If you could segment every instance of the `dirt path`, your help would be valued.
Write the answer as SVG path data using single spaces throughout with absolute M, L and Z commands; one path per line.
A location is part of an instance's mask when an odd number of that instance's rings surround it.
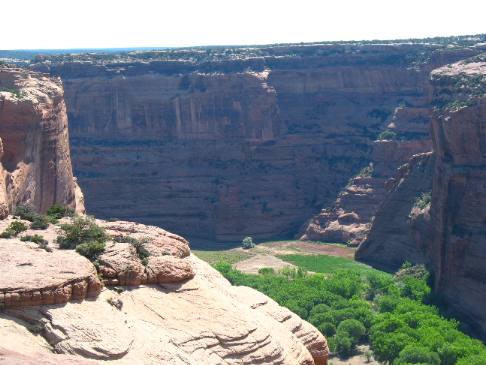
M 252 274 L 258 274 L 258 271 L 262 268 L 272 268 L 276 271 L 283 269 L 285 267 L 295 267 L 295 266 L 280 259 L 274 256 L 265 254 L 256 254 L 256 255 L 245 260 L 239 262 L 234 265 L 236 269 L 245 273 Z

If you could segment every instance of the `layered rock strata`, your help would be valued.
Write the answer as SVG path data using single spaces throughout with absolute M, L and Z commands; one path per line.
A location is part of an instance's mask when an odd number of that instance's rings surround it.
M 20 234 L 19 238 L 2 239 L 1 254 L 9 259 L 0 278 L 0 291 L 23 293 L 40 292 L 41 296 L 20 294 L 17 301 L 4 301 L 5 312 L 0 315 L 0 339 L 14 336 L 16 341 L 4 341 L 0 350 L 0 361 L 32 363 L 36 356 L 41 356 L 47 365 L 58 360 L 68 364 L 82 364 L 101 363 L 108 360 L 115 364 L 283 364 L 326 365 L 328 351 L 325 338 L 314 327 L 260 293 L 249 288 L 234 287 L 215 270 L 191 254 L 186 240 L 159 228 L 123 221 L 111 222 L 97 221 L 114 240 L 108 242 L 106 251 L 98 259 L 99 274 L 107 287 L 101 290 L 94 265 L 73 251 L 58 249 L 55 236 L 60 233 L 59 227 L 51 225 L 45 231 L 35 231 L 48 241 L 47 248 L 19 240 L 23 235 L 32 235 L 30 230 Z M 74 288 L 86 278 L 97 282 L 96 291 L 90 285 L 83 296 Z M 43 301 L 48 288 L 59 294 L 53 301 Z M 143 247 L 149 259 L 145 263 L 138 254 Z M 90 300 L 81 300 L 88 295 Z M 29 328 L 31 333 L 21 329 Z M 32 333 L 40 333 L 41 338 Z
M 430 139 L 420 140 L 403 141 L 383 140 L 374 142 L 370 165 L 364 168 L 357 176 L 352 178 L 330 208 L 323 209 L 319 214 L 312 218 L 310 222 L 306 227 L 301 239 L 306 240 L 315 240 L 327 242 L 342 242 L 353 246 L 357 246 L 366 239 L 377 211 L 386 198 L 389 191 L 395 183 L 396 175 L 399 167 L 408 161 L 410 157 L 418 153 L 430 151 L 432 147 Z
M 433 238 L 429 255 L 434 272 L 436 290 L 452 308 L 471 324 L 482 336 L 486 338 L 486 314 L 484 310 L 484 304 L 486 300 L 486 269 L 484 265 L 486 258 L 486 184 L 486 57 L 482 56 L 482 60 L 469 60 L 438 69 L 432 73 L 436 99 L 441 106 L 432 122 L 436 157 L 434 175 L 431 213 L 433 232 Z
M 373 142 L 378 134 L 397 119 L 410 126 L 401 128 L 398 121 L 396 128 L 403 138 L 416 139 L 426 137 L 429 119 L 420 113 L 430 92 L 428 74 L 433 68 L 479 52 L 475 47 L 447 47 L 425 44 L 313 45 L 228 50 L 229 55 L 213 56 L 216 49 L 203 54 L 194 50 L 103 56 L 84 56 L 55 59 L 34 66 L 63 78 L 70 122 L 74 169 L 87 196 L 88 209 L 100 217 L 127 219 L 165 227 L 186 236 L 221 241 L 239 241 L 248 234 L 257 239 L 294 236 L 309 218 L 334 202 L 339 192 L 349 179 L 370 162 Z
M 432 178 L 434 166 L 434 159 L 431 153 L 415 155 L 408 163 L 403 165 L 399 170 L 393 181 L 390 181 L 389 191 L 385 196 L 384 200 L 379 208 L 367 237 L 356 252 L 356 259 L 387 271 L 397 271 L 406 260 L 418 264 L 427 263 L 428 243 L 431 237 L 430 216 L 430 205 L 422 207 L 417 204 L 417 200 L 424 194 L 430 194 L 432 187 Z
M 84 210 L 82 195 L 76 184 L 72 171 L 69 147 L 67 117 L 62 86 L 60 80 L 29 71 L 0 66 L 0 202 L 0 217 L 4 218 L 19 204 L 27 204 L 39 211 L 44 211 L 54 203 L 70 206 L 80 211 Z
M 396 227 L 407 226 L 409 220 L 405 216 L 405 211 L 393 203 L 394 194 L 382 205 L 367 241 L 362 244 L 357 253 L 357 258 L 386 269 L 396 269 L 404 260 L 426 263 L 433 273 L 436 292 L 441 295 L 448 307 L 469 324 L 471 330 L 484 337 L 486 333 L 486 318 L 484 312 L 486 272 L 483 263 L 486 258 L 485 242 L 486 166 L 486 96 L 486 57 L 482 56 L 443 67 L 433 71 L 431 77 L 434 88 L 434 104 L 437 106 L 432 123 L 435 161 L 432 172 L 432 201 L 422 216 L 429 222 L 417 230 L 418 235 L 411 234 L 414 230 L 396 230 Z M 417 189 L 412 173 L 410 183 Z

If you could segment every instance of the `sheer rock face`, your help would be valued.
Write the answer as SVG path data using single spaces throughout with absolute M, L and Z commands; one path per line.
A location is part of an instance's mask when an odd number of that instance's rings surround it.
M 416 206 L 416 200 L 424 193 L 430 193 L 432 188 L 432 177 L 434 166 L 434 159 L 431 153 L 415 155 L 409 162 L 401 167 L 398 173 L 390 183 L 390 191 L 386 194 L 383 202 L 377 212 L 367 237 L 356 252 L 356 259 L 388 271 L 396 271 L 406 261 L 417 263 L 428 263 L 428 247 L 431 237 L 429 206 L 423 208 Z
M 439 69 L 433 73 L 433 80 L 436 87 L 436 97 L 450 102 L 436 116 L 433 121 L 434 147 L 436 154 L 436 162 L 434 174 L 432 208 L 431 212 L 434 235 L 430 255 L 434 271 L 437 290 L 457 313 L 463 316 L 484 338 L 486 334 L 486 315 L 484 309 L 486 298 L 486 269 L 484 263 L 486 259 L 486 125 L 486 63 L 476 62 L 463 62 Z
M 398 167 L 407 162 L 412 155 L 429 151 L 432 147 L 430 140 L 391 141 L 374 141 L 371 158 L 371 165 L 356 177 L 352 178 L 343 191 L 339 194 L 337 199 L 330 208 L 323 209 L 317 216 L 313 217 L 307 226 L 301 239 L 308 240 L 316 240 L 328 242 L 344 242 L 350 245 L 358 245 L 365 240 L 369 232 L 378 209 L 386 198 L 388 191 L 395 182 Z
M 408 138 L 426 137 L 429 120 L 422 108 L 430 92 L 428 76 L 431 69 L 464 56 L 464 51 L 443 50 L 439 52 L 424 48 L 431 60 L 419 66 L 410 63 L 411 46 L 353 46 L 344 52 L 342 47 L 317 47 L 313 56 L 287 56 L 295 50 L 275 49 L 286 57 L 269 57 L 202 64 L 164 61 L 97 64 L 95 60 L 88 62 L 53 62 L 48 71 L 63 78 L 69 118 L 74 169 L 87 196 L 88 210 L 103 218 L 116 217 L 165 227 L 186 236 L 222 241 L 236 241 L 249 234 L 256 239 L 294 236 L 308 219 L 325 207 L 331 205 L 346 182 L 371 160 L 372 140 L 393 121 Z
M 470 324 L 470 329 L 486 337 L 486 319 L 484 308 L 486 297 L 486 270 L 484 264 L 486 257 L 486 237 L 485 233 L 486 211 L 486 63 L 471 60 L 446 66 L 432 72 L 435 102 L 440 108 L 436 111 L 432 123 L 435 162 L 429 161 L 425 170 L 416 169 L 413 159 L 410 172 L 389 196 L 379 210 L 368 238 L 357 251 L 356 257 L 361 260 L 392 271 L 406 261 L 428 264 L 434 275 L 435 288 L 455 314 Z M 432 205 L 423 212 L 411 211 L 408 219 L 405 201 L 398 205 L 400 192 L 414 191 L 413 194 L 404 194 L 411 199 L 419 193 L 420 180 L 430 188 L 429 175 L 432 180 Z
M 0 296 L 6 311 L 0 315 L 0 363 L 33 363 L 36 356 L 41 356 L 46 365 L 57 361 L 68 364 L 89 364 L 107 360 L 116 364 L 279 364 L 324 365 L 327 361 L 328 350 L 325 338 L 314 327 L 260 293 L 249 288 L 234 287 L 215 270 L 191 254 L 187 240 L 159 228 L 124 221 L 108 222 L 98 220 L 98 224 L 104 227 L 109 235 L 121 241 L 131 238 L 130 242 L 108 241 L 106 252 L 99 257 L 99 271 L 106 286 L 102 291 L 93 264 L 73 251 L 59 249 L 54 240 L 60 229 L 52 224 L 44 231 L 35 231 L 46 239 L 51 252 L 47 252 L 33 243 L 20 242 L 18 238 L 2 239 L 0 254 L 7 260 L 0 270 L 0 292 L 8 291 L 9 295 Z M 77 284 L 86 277 L 97 283 L 95 292 L 88 284 L 80 297 Z M 47 290 L 62 294 L 51 301 L 43 301 Z M 150 255 L 145 266 L 139 255 L 141 247 Z M 15 303 L 11 300 L 13 292 L 20 293 Z M 24 328 L 43 335 L 36 337 Z M 10 222 L 9 218 L 0 223 L 4 226 Z M 38 290 L 39 295 L 25 295 Z M 20 235 L 34 233 L 30 230 Z M 89 295 L 91 300 L 82 300 Z M 49 350 L 62 355 L 53 355 Z
M 79 211 L 83 211 L 81 191 L 77 187 L 72 171 L 69 148 L 66 107 L 64 102 L 62 86 L 60 80 L 23 70 L 0 67 L 0 181 L 0 217 L 4 218 L 17 204 L 29 204 L 39 211 L 44 211 L 54 203 L 71 206 Z

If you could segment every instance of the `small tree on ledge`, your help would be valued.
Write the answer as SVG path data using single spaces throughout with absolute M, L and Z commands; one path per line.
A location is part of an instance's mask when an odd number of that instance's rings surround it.
M 242 241 L 242 247 L 245 249 L 249 249 L 255 247 L 255 243 L 253 242 L 252 237 L 248 236 L 249 237 L 245 237 Z

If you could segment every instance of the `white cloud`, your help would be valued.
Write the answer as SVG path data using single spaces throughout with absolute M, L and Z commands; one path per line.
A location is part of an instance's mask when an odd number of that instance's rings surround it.
M 0 11 L 2 15 L 0 49 L 39 48 L 72 48 L 152 46 L 174 46 L 232 44 L 264 44 L 268 43 L 335 40 L 382 39 L 485 33 L 486 2 L 481 0 L 411 0 L 399 2 L 391 0 L 300 0 L 296 1 L 274 0 L 169 0 L 85 0 L 81 1 L 65 0 L 18 0 L 1 2 Z

